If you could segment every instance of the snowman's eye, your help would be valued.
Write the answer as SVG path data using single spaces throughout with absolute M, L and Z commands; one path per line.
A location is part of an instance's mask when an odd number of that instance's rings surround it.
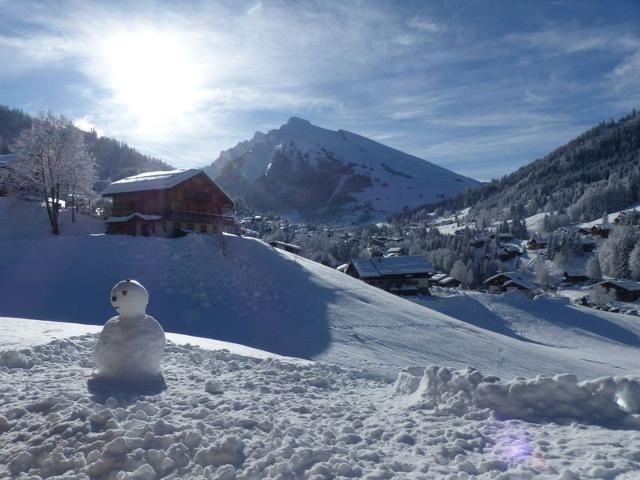
M 127 295 L 127 291 L 126 290 L 122 290 L 122 293 L 125 297 Z
M 114 302 L 118 299 L 117 298 L 114 294 L 111 298 L 112 302 Z

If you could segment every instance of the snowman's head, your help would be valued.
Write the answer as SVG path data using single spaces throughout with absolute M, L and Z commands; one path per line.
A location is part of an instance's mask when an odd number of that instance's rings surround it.
M 111 304 L 121 317 L 133 317 L 145 315 L 146 307 L 148 303 L 149 297 L 147 290 L 137 281 L 129 279 L 118 283 L 111 289 Z

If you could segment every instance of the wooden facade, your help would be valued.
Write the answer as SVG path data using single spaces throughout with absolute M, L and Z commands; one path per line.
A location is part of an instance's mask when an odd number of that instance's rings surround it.
M 211 233 L 218 233 L 235 229 L 235 211 L 233 202 L 215 183 L 206 173 L 200 172 L 169 188 L 161 188 L 148 190 L 104 193 L 104 197 L 111 197 L 113 201 L 111 217 L 107 221 L 107 233 L 149 236 L 181 236 L 188 232 Z

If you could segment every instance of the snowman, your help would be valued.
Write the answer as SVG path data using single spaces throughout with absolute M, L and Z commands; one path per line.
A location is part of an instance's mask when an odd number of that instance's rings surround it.
M 154 318 L 146 314 L 146 309 L 149 299 L 148 291 L 136 280 L 126 280 L 118 283 L 111 289 L 111 304 L 119 314 L 107 321 L 101 333 L 95 351 L 95 357 L 98 374 L 94 379 L 123 384 L 135 384 L 164 383 L 160 369 L 160 363 L 164 353 L 165 335 L 161 326 Z

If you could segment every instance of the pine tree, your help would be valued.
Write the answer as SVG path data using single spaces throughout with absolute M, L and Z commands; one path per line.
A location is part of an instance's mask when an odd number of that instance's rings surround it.
M 634 280 L 640 280 L 640 242 L 636 242 L 634 247 L 630 254 L 629 259 L 629 268 L 631 276 Z
M 602 272 L 600 263 L 598 257 L 595 253 L 587 262 L 586 267 L 586 275 L 594 282 L 598 282 L 602 280 Z

